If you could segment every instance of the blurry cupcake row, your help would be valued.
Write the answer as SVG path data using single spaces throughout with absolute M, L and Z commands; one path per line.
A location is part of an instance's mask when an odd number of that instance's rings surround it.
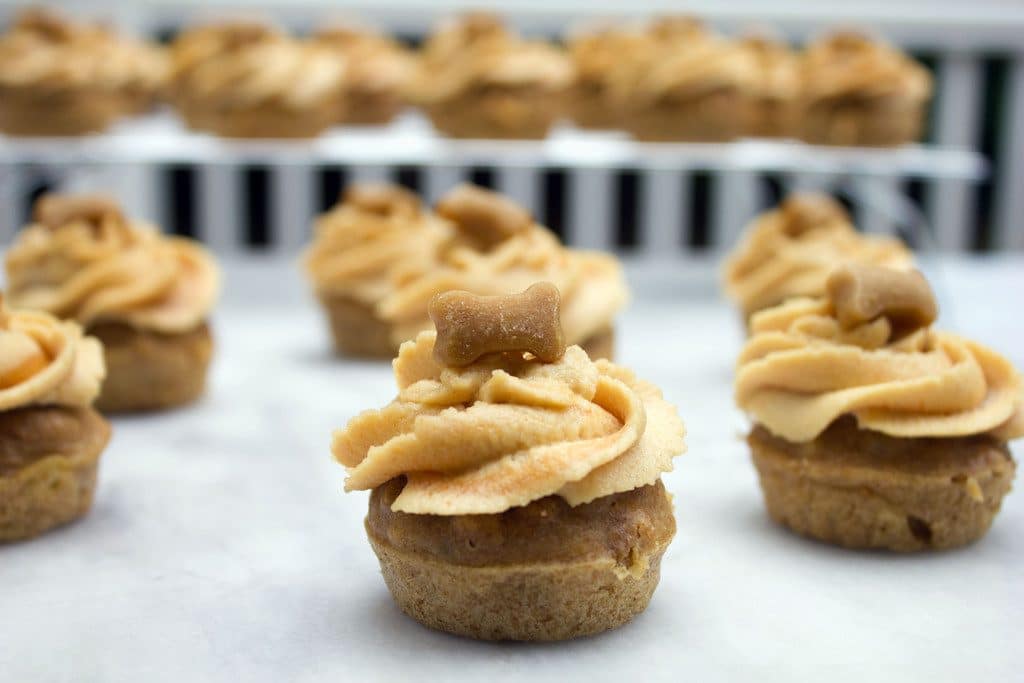
M 22 13 L 0 40 L 0 132 L 16 135 L 78 135 L 105 130 L 113 121 L 167 101 L 190 128 L 232 138 L 308 138 L 336 125 L 384 124 L 409 105 L 422 109 L 439 131 L 454 138 L 543 139 L 555 123 L 567 119 L 582 128 L 625 130 L 640 140 L 717 142 L 746 137 L 798 138 L 817 145 L 894 146 L 918 140 L 932 91 L 930 72 L 895 47 L 858 33 L 842 32 L 824 36 L 799 50 L 765 36 L 725 37 L 690 18 L 668 17 L 644 23 L 594 26 L 569 33 L 563 45 L 524 38 L 491 14 L 470 14 L 440 24 L 419 50 L 411 50 L 390 37 L 353 25 L 329 27 L 301 39 L 265 24 L 234 22 L 185 29 L 168 48 L 129 39 L 101 26 L 72 21 L 36 9 Z

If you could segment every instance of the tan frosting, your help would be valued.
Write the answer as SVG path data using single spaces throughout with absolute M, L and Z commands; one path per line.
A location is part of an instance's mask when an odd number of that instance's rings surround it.
M 747 84 L 752 94 L 756 97 L 769 100 L 791 100 L 799 95 L 801 86 L 800 63 L 797 54 L 783 43 L 758 36 L 749 36 L 737 43 L 737 48 L 745 51 L 753 58 L 756 77 L 749 79 Z
M 451 290 L 464 290 L 480 295 L 496 295 L 522 291 L 540 280 L 556 284 L 562 296 L 562 324 L 568 344 L 579 344 L 610 325 L 616 313 L 626 305 L 628 295 L 620 264 L 610 255 L 564 248 L 549 230 L 532 221 L 528 227 L 486 250 L 459 233 L 453 224 L 433 214 L 380 216 L 343 203 L 319 219 L 313 244 L 307 253 L 306 267 L 320 295 L 344 294 L 372 307 L 378 317 L 392 324 L 392 340 L 397 345 L 432 327 L 427 306 L 434 295 Z
M 577 84 L 590 88 L 603 89 L 608 86 L 611 75 L 624 60 L 632 59 L 631 55 L 641 49 L 646 38 L 640 31 L 622 29 L 614 27 L 602 27 L 580 33 L 572 37 L 568 44 L 569 55 L 572 63 Z
M 739 356 L 735 390 L 737 404 L 771 432 L 792 442 L 810 442 L 842 415 L 853 414 L 861 428 L 899 437 L 956 437 L 984 434 L 1007 440 L 1024 435 L 1024 415 L 1021 377 L 1006 359 L 976 342 L 926 327 L 901 332 L 898 322 L 884 315 L 843 327 L 837 316 L 835 303 L 829 298 L 813 299 L 799 298 L 756 314 L 751 321 L 752 335 Z
M 201 27 L 187 32 L 176 41 L 172 54 L 173 62 L 172 75 L 176 97 L 231 108 L 244 108 L 270 103 L 295 109 L 301 109 L 326 102 L 337 94 L 345 76 L 345 62 L 339 58 L 334 50 L 322 44 L 294 40 L 269 28 L 252 24 L 230 24 Z
M 129 223 L 114 204 L 105 199 L 80 196 L 46 196 L 36 206 L 37 220 L 22 231 L 6 256 L 8 294 L 12 305 L 45 311 L 62 318 L 73 319 L 86 326 L 103 321 L 121 322 L 139 328 L 168 333 L 187 332 L 201 323 L 210 313 L 219 291 L 219 272 L 210 254 L 196 242 L 183 238 L 164 236 L 149 225 Z
M 7 310 L 0 294 L 0 412 L 33 405 L 51 405 L 81 407 L 88 407 L 98 395 L 105 372 L 102 347 L 95 338 L 83 337 L 81 328 L 74 322 L 63 322 L 45 313 L 22 311 L 12 312 Z
M 313 41 L 333 50 L 345 60 L 345 87 L 353 91 L 372 92 L 404 92 L 415 71 L 415 61 L 411 54 L 396 41 L 386 36 L 371 31 L 341 26 L 326 29 L 313 36 Z
M 726 295 L 740 306 L 745 316 L 795 296 L 822 296 L 827 275 L 838 263 L 851 262 L 909 268 L 912 262 L 912 255 L 901 242 L 893 238 L 863 235 L 857 232 L 842 207 L 825 195 L 792 195 L 777 209 L 757 217 L 723 266 Z
M 592 362 L 580 347 L 569 347 L 561 360 L 547 364 L 522 354 L 493 354 L 458 370 L 441 366 L 433 359 L 435 332 L 425 332 L 403 345 L 394 366 L 399 396 L 383 409 L 363 412 L 333 437 L 332 453 L 349 471 L 346 490 L 371 489 L 399 475 L 407 476 L 407 484 L 391 508 L 407 513 L 453 515 L 496 513 L 556 494 L 573 506 L 656 482 L 672 465 L 672 458 L 685 451 L 685 429 L 673 406 L 665 401 L 657 388 L 607 361 Z
M 852 33 L 840 33 L 825 38 L 810 45 L 804 53 L 802 60 L 803 94 L 809 101 L 844 99 L 878 99 L 898 97 L 921 103 L 931 95 L 932 87 L 931 77 L 925 68 L 897 49 L 864 36 Z

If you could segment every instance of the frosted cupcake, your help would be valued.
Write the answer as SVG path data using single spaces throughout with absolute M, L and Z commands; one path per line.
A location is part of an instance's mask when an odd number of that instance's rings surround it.
M 580 347 L 566 347 L 558 329 L 558 292 L 551 284 L 538 284 L 523 294 L 490 298 L 452 291 L 430 303 L 438 332 L 425 332 L 403 346 L 393 365 L 400 393 L 387 407 L 362 413 L 334 436 L 332 452 L 349 469 L 346 490 L 372 490 L 365 528 L 393 598 L 405 613 L 429 627 L 469 637 L 492 640 L 562 640 L 617 628 L 645 609 L 658 583 L 661 557 L 676 531 L 671 502 L 659 478 L 685 449 L 683 424 L 657 388 L 607 361 L 592 361 Z
M 81 327 L 72 322 L 62 322 L 45 313 L 7 310 L 0 294 L 0 543 L 29 539 L 85 515 L 90 509 L 96 485 L 99 458 L 110 437 L 110 425 L 90 406 L 97 395 L 104 376 L 103 353 L 98 341 L 82 335 Z
M 414 196 L 397 188 L 360 188 L 346 195 L 346 200 L 318 220 L 314 240 L 306 256 L 306 267 L 318 295 L 328 313 L 338 351 L 348 354 L 391 357 L 401 343 L 432 327 L 427 306 L 433 295 L 458 288 L 486 296 L 521 291 L 539 280 L 552 281 L 562 293 L 563 326 L 569 343 L 580 345 L 594 357 L 610 358 L 614 351 L 614 317 L 629 298 L 620 265 L 611 255 L 566 249 L 549 230 L 536 223 L 527 211 L 500 195 L 465 184 L 444 195 L 433 214 L 425 210 Z
M 635 51 L 642 49 L 644 35 L 640 31 L 624 29 L 617 27 L 602 27 L 581 31 L 569 37 L 568 52 L 573 66 L 574 78 L 567 105 L 569 116 L 577 126 L 590 129 L 606 129 L 622 127 L 622 117 L 619 106 L 611 91 L 614 72 L 623 61 L 629 61 Z
M 751 337 L 740 355 L 736 381 L 736 401 L 756 422 L 748 438 L 770 516 L 798 533 L 841 546 L 909 551 L 948 549 L 972 542 L 985 535 L 1011 486 L 1016 467 L 1006 442 L 1024 435 L 1021 377 L 1006 359 L 978 343 L 930 328 L 937 309 L 930 288 L 920 273 L 869 266 L 844 266 L 831 274 L 824 298 L 796 299 L 753 316 Z
M 853 146 L 892 146 L 917 141 L 920 137 L 926 108 L 932 92 L 931 76 L 924 67 L 897 49 L 864 36 L 850 33 L 840 33 L 811 44 L 802 57 L 801 135 L 804 140 L 818 144 Z
M 175 41 L 172 51 L 172 100 L 189 127 L 227 137 L 246 138 L 299 138 L 316 136 L 340 119 L 342 102 L 338 95 L 342 88 L 345 66 L 332 49 L 322 45 L 294 40 L 267 27 L 249 24 L 228 24 L 201 27 L 186 32 Z
M 815 297 L 823 295 L 826 280 L 832 269 L 842 263 L 849 262 L 906 268 L 912 265 L 912 254 L 898 239 L 858 233 L 842 206 L 826 195 L 810 194 L 797 194 L 789 197 L 776 209 L 758 216 L 748 228 L 737 246 L 726 260 L 723 273 L 726 294 L 738 307 L 745 321 L 756 312 L 783 302 L 792 297 Z
M 757 36 L 751 36 L 740 41 L 735 48 L 748 52 L 753 61 L 755 72 L 748 84 L 744 135 L 752 137 L 791 137 L 797 134 L 798 109 L 801 87 L 800 64 L 797 54 L 785 44 Z
M 107 377 L 96 406 L 105 412 L 165 409 L 194 401 L 202 394 L 214 345 L 207 320 L 219 291 L 219 272 L 211 256 L 198 244 L 188 239 L 164 236 L 151 226 L 130 222 L 112 201 L 99 197 L 67 195 L 46 195 L 36 203 L 33 222 L 22 231 L 5 256 L 9 299 L 14 307 L 44 310 L 60 318 L 74 320 L 103 342 Z
M 562 50 L 541 41 L 526 41 L 505 31 L 486 17 L 472 17 L 441 31 L 428 41 L 420 58 L 417 73 L 410 86 L 411 100 L 426 112 L 437 129 L 447 135 L 465 138 L 517 138 L 538 139 L 546 136 L 551 126 L 563 113 L 567 91 L 573 81 L 572 65 Z

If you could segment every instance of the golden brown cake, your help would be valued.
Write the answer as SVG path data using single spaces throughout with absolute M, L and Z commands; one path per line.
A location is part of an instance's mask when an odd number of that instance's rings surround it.
M 654 141 L 715 142 L 735 139 L 744 132 L 747 93 L 756 74 L 756 65 L 748 51 L 736 48 L 735 44 L 706 31 L 699 23 L 683 18 L 670 18 L 654 23 L 648 30 L 648 36 L 639 49 L 626 53 L 611 77 L 610 91 L 622 114 L 625 127 L 639 140 Z
M 120 115 L 135 113 L 149 105 L 162 90 L 166 73 L 166 59 L 159 48 L 118 36 L 102 26 L 73 23 L 43 10 L 29 10 L 20 14 L 6 34 L 0 36 L 0 132 L 15 135 L 38 136 L 71 136 L 103 131 Z
M 207 321 L 219 291 L 219 272 L 209 252 L 191 240 L 163 235 L 151 226 L 130 222 L 111 200 L 101 197 L 66 195 L 46 195 L 37 202 L 33 222 L 23 230 L 5 257 L 11 305 L 46 311 L 58 317 L 76 321 L 104 342 L 108 375 L 96 407 L 106 412 L 164 409 L 194 401 L 202 394 L 213 348 Z
M 399 43 L 389 37 L 370 31 L 352 27 L 341 26 L 326 29 L 313 36 L 313 41 L 334 50 L 344 62 L 345 70 L 341 89 L 342 111 L 340 123 L 362 125 L 378 125 L 390 122 L 403 108 L 410 81 L 415 71 L 415 60 L 412 54 Z
M 1006 442 L 1024 435 L 1021 377 L 1007 360 L 982 345 L 930 327 L 938 312 L 930 289 L 920 272 L 849 264 L 831 273 L 824 298 L 798 298 L 753 316 L 752 335 L 740 355 L 736 383 L 736 403 L 756 421 L 748 438 L 770 516 L 800 534 L 845 547 L 911 551 L 948 549 L 973 542 L 986 534 L 1016 473 Z
M 537 139 L 545 137 L 553 123 L 563 114 L 567 92 L 573 77 L 572 66 L 564 52 L 551 44 L 539 41 L 527 41 L 506 31 L 492 19 L 474 15 L 442 29 L 428 40 L 419 59 L 416 73 L 410 85 L 410 99 L 423 109 L 438 130 L 447 135 L 462 138 Z
M 175 40 L 172 50 L 171 99 L 188 125 L 195 129 L 235 138 L 294 138 L 315 137 L 341 118 L 341 92 L 346 66 L 333 49 L 321 44 L 294 40 L 268 27 L 255 24 L 225 24 L 199 27 L 185 32 Z
M 644 35 L 641 31 L 615 26 L 603 26 L 582 31 L 568 38 L 568 53 L 573 66 L 574 80 L 568 96 L 567 109 L 569 116 L 577 126 L 589 129 L 613 129 L 622 127 L 620 104 L 611 92 L 612 75 L 621 63 L 630 59 L 632 54 L 643 48 Z
M 305 266 L 319 299 L 326 311 L 337 351 L 345 355 L 392 358 L 401 343 L 432 327 L 426 306 L 435 294 L 453 289 L 463 289 L 487 296 L 520 291 L 538 280 L 553 281 L 563 295 L 563 324 L 569 343 L 581 345 L 596 357 L 610 357 L 614 347 L 614 317 L 625 305 L 628 295 L 620 264 L 610 255 L 564 248 L 550 231 L 535 222 L 527 211 L 500 195 L 466 184 L 451 191 L 440 200 L 434 213 L 429 211 L 408 191 L 392 186 L 355 186 L 347 192 L 342 202 L 317 220 L 313 242 L 305 255 Z
M 926 108 L 932 92 L 931 76 L 926 69 L 898 49 L 858 34 L 838 33 L 811 44 L 802 56 L 801 135 L 804 140 L 817 144 L 849 146 L 893 146 L 917 141 L 920 137 Z
M 859 234 L 840 204 L 827 195 L 815 194 L 793 194 L 776 209 L 758 216 L 746 230 L 739 243 L 726 259 L 723 270 L 724 291 L 739 309 L 745 322 L 757 312 L 793 297 L 817 297 L 824 295 L 826 278 L 834 267 L 847 262 L 906 268 L 912 267 L 912 253 L 896 238 Z
M 785 44 L 759 36 L 749 36 L 740 41 L 735 48 L 748 52 L 754 63 L 755 75 L 749 80 L 746 101 L 748 111 L 745 117 L 744 136 L 773 138 L 796 136 L 798 129 L 799 100 L 801 88 L 800 63 L 796 53 Z
M 90 509 L 96 485 L 99 458 L 110 437 L 110 425 L 90 406 L 99 391 L 104 375 L 103 355 L 99 342 L 83 335 L 80 327 L 72 322 L 62 322 L 45 313 L 7 310 L 0 294 L 0 543 L 29 539 L 55 527 L 82 517 Z
M 432 300 L 431 313 L 437 328 L 403 345 L 393 365 L 400 393 L 386 408 L 363 412 L 333 437 L 332 452 L 348 469 L 347 490 L 372 490 L 366 529 L 391 594 L 403 612 L 429 627 L 469 637 L 491 640 L 560 640 L 593 634 L 623 625 L 645 609 L 658 583 L 661 557 L 676 531 L 670 500 L 659 479 L 685 449 L 683 424 L 657 388 L 605 360 L 592 361 L 578 346 L 566 347 L 559 326 L 559 294 L 551 283 L 541 283 L 518 295 L 480 297 L 464 292 L 449 292 Z

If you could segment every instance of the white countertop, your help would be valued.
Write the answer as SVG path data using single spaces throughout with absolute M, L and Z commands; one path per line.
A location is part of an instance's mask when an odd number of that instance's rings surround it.
M 292 263 L 252 261 L 227 268 L 228 289 L 215 321 L 219 350 L 209 396 L 194 407 L 162 415 L 114 419 L 114 438 L 104 455 L 95 509 L 85 520 L 32 541 L 0 548 L 0 681 L 387 681 L 622 680 L 711 681 L 1010 681 L 1024 676 L 1024 493 L 1011 494 L 988 537 L 966 550 L 918 556 L 849 552 L 802 540 L 768 522 L 741 433 L 746 424 L 731 401 L 732 360 L 741 343 L 736 315 L 716 297 L 711 267 L 703 261 L 630 269 L 637 299 L 619 322 L 619 361 L 659 384 L 687 422 L 689 451 L 664 480 L 675 496 L 679 531 L 663 562 L 661 583 L 648 610 L 629 626 L 601 636 L 557 645 L 481 644 L 428 630 L 402 615 L 390 599 L 362 529 L 367 494 L 342 494 L 343 471 L 329 456 L 330 433 L 361 409 L 382 405 L 395 393 L 388 364 L 334 361 L 328 354 L 326 330 Z M 928 268 L 944 298 L 946 324 L 994 346 L 1024 368 L 1024 258 L 977 262 L 939 260 Z

